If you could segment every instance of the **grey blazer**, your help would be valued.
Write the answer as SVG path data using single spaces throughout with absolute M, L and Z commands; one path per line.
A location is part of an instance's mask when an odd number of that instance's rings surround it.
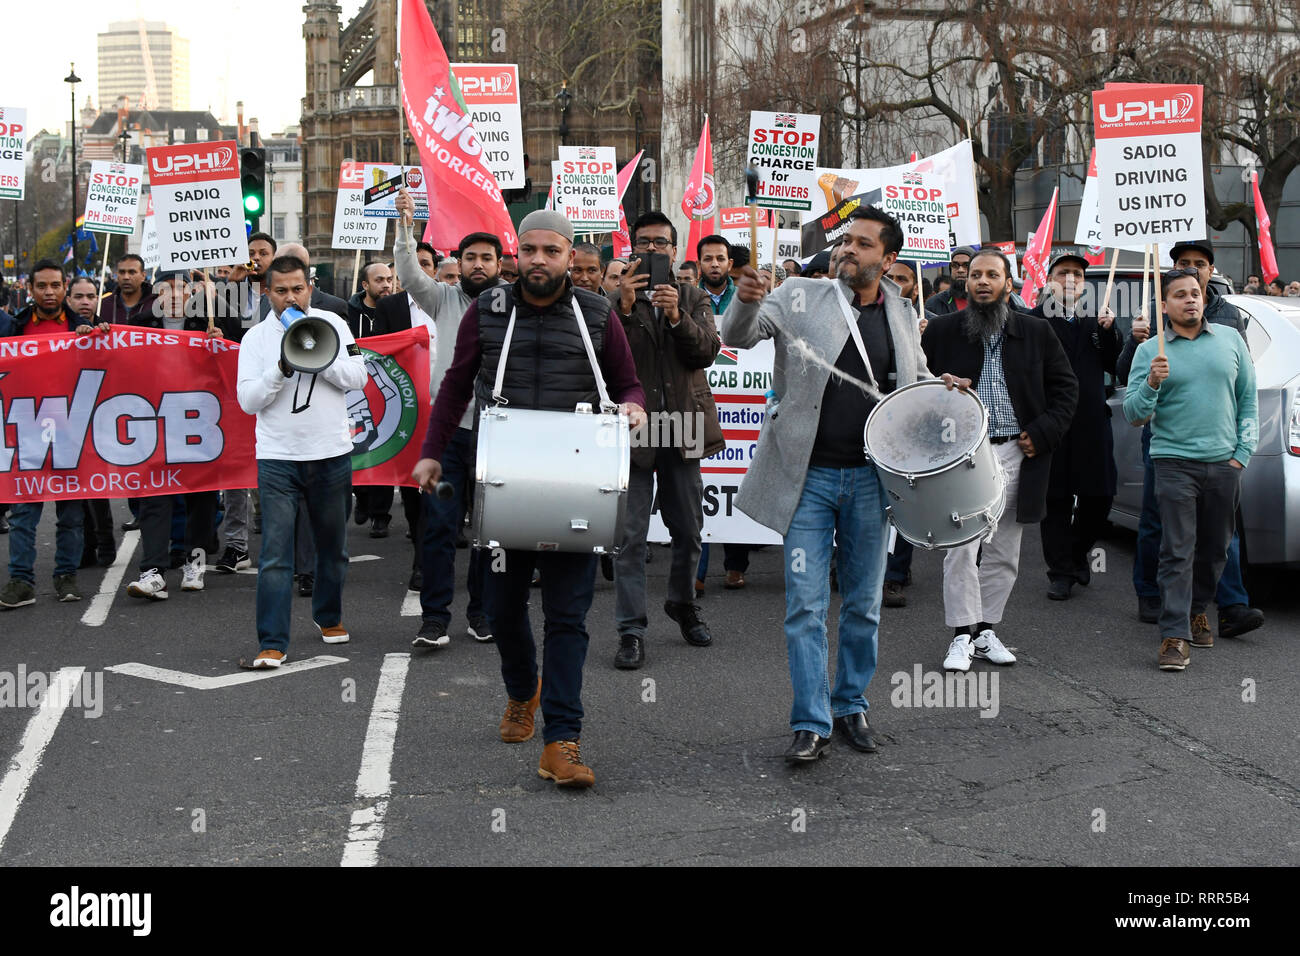
M 785 536 L 803 491 L 819 421 L 819 409 L 831 371 L 824 366 L 806 361 L 792 345 L 791 337 L 800 338 L 833 367 L 849 339 L 849 330 L 835 292 L 836 283 L 851 304 L 854 293 L 840 280 L 791 278 L 760 303 L 747 304 L 734 296 L 721 322 L 721 336 L 727 347 L 749 348 L 766 338 L 775 338 L 773 389 L 776 395 L 762 427 L 755 455 L 736 499 L 737 505 L 755 520 Z M 895 358 L 896 388 L 931 376 L 921 346 L 917 318 L 911 303 L 902 299 L 894 282 L 882 278 L 885 312 L 892 338 Z M 888 370 L 874 370 L 879 381 Z

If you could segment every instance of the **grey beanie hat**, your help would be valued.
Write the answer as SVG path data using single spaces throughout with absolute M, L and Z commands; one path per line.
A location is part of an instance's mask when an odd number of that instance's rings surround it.
M 521 236 L 530 230 L 541 229 L 554 232 L 562 236 L 572 244 L 574 237 L 573 226 L 565 216 L 553 210 L 539 209 L 531 212 L 524 217 L 519 226 L 517 234 Z

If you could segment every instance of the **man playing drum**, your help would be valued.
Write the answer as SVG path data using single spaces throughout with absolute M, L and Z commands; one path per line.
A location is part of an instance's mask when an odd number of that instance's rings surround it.
M 583 320 L 609 394 L 636 427 L 645 421 L 644 398 L 624 329 L 605 297 L 573 287 L 568 274 L 573 262 L 573 226 L 561 213 L 540 209 L 526 216 L 519 226 L 519 283 L 484 290 L 467 310 L 458 328 L 454 356 L 435 400 L 424 444 L 413 476 L 423 490 L 434 491 L 442 474 L 440 460 L 471 399 L 489 406 L 496 383 L 507 407 L 573 413 L 577 404 L 599 405 L 599 388 L 578 321 Z M 597 557 L 594 553 L 508 550 L 491 558 L 485 589 L 509 701 L 498 730 L 504 743 L 523 743 L 534 736 L 534 714 L 540 704 L 544 719 L 544 748 L 537 773 L 563 786 L 590 787 L 595 777 L 580 754 L 582 670 L 589 643 L 584 620 L 592 602 Z M 529 588 L 534 567 L 540 568 L 545 632 L 541 678 L 528 613 Z M 539 498 L 520 507 L 545 508 L 548 502 Z M 497 368 L 504 360 L 508 374 L 497 384 Z
M 975 656 L 997 664 L 1014 664 L 1015 658 L 999 639 L 993 627 L 1000 622 L 1017 575 L 1023 524 L 1039 523 L 1045 515 L 1052 455 L 1070 426 L 1078 395 L 1078 383 L 1058 338 L 1045 318 L 1014 311 L 1009 304 L 1012 283 L 1008 258 L 995 249 L 982 249 L 970 260 L 966 286 L 970 303 L 960 312 L 932 317 L 922 341 L 930 369 L 941 370 L 948 388 L 974 389 L 988 411 L 988 435 L 1005 477 L 1006 506 L 1000 522 L 989 540 L 978 539 L 948 551 L 943 564 L 945 621 L 955 632 L 943 665 L 946 670 L 968 671 Z
M 916 314 L 892 284 L 879 281 L 902 247 L 903 235 L 897 219 L 869 205 L 851 214 L 847 233 L 836 254 L 837 279 L 790 278 L 771 294 L 752 267 L 745 268 L 723 322 L 722 337 L 732 347 L 749 348 L 766 338 L 775 338 L 774 403 L 770 404 L 757 449 L 738 496 L 737 505 L 757 521 L 783 535 L 786 590 L 785 632 L 794 698 L 790 723 L 795 735 L 784 757 L 791 763 L 816 760 L 827 748 L 833 728 L 857 751 L 875 751 L 865 692 L 877 665 L 877 638 L 888 537 L 887 501 L 875 468 L 864 456 L 863 438 L 866 418 L 883 393 L 929 376 L 921 349 Z M 830 601 L 829 566 L 837 535 L 839 585 L 842 596 L 834 690 L 827 685 L 827 615 Z

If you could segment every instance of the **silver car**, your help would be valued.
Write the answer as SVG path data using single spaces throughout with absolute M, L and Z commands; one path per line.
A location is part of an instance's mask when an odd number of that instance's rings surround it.
M 1240 535 L 1243 561 L 1257 568 L 1300 568 L 1300 299 L 1232 294 L 1225 298 L 1248 316 L 1247 344 L 1256 368 L 1260 429 L 1259 444 L 1242 478 Z M 1119 386 L 1109 400 L 1119 485 L 1110 518 L 1116 523 L 1136 530 L 1142 508 L 1143 474 L 1140 429 L 1127 423 L 1122 411 L 1126 389 Z

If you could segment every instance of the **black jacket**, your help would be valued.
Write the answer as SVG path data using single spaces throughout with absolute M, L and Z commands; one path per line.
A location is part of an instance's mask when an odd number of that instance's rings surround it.
M 936 293 L 924 302 L 924 306 L 927 316 L 951 314 L 959 312 L 951 287 L 949 289 Z
M 1038 523 L 1045 515 L 1053 452 L 1067 434 L 1078 398 L 1078 383 L 1057 337 L 1046 319 L 1012 310 L 1006 326 L 1003 350 L 1003 373 L 1020 428 L 1032 439 L 1037 454 L 1032 458 L 1025 458 L 1021 466 L 1019 492 L 1016 504 L 1018 524 Z M 972 380 L 972 389 L 978 384 L 983 368 L 983 344 L 969 339 L 962 328 L 967 310 L 931 318 L 921 341 L 929 369 L 937 376 L 949 373 Z
M 410 301 L 406 292 L 400 292 L 379 299 L 374 315 L 374 325 L 372 334 L 377 336 L 405 330 L 411 328 Z
M 1053 453 L 1049 494 L 1055 496 L 1084 495 L 1113 497 L 1116 493 L 1117 477 L 1113 453 L 1113 436 L 1110 422 L 1111 410 L 1107 403 L 1105 373 L 1114 373 L 1123 342 L 1116 324 L 1102 330 L 1095 317 L 1077 315 L 1072 323 L 1063 316 L 1046 314 L 1042 303 L 1029 313 L 1044 318 L 1056 333 L 1078 382 L 1079 398 L 1071 424 L 1065 438 Z
M 35 306 L 33 302 L 29 302 L 25 307 L 13 316 L 8 335 L 19 336 L 26 334 L 27 327 L 35 312 Z M 84 322 L 67 303 L 66 298 L 62 305 L 63 313 L 67 327 L 67 331 L 71 332 Z
M 144 281 L 141 288 L 142 296 L 139 302 L 132 308 L 124 303 L 120 289 L 101 296 L 99 322 L 108 322 L 114 324 L 141 325 L 145 323 L 135 321 L 140 314 L 151 314 L 157 297 L 153 291 L 151 283 Z
M 366 305 L 363 292 L 357 292 L 347 303 L 347 324 L 355 339 L 374 336 L 378 302 L 374 308 Z

